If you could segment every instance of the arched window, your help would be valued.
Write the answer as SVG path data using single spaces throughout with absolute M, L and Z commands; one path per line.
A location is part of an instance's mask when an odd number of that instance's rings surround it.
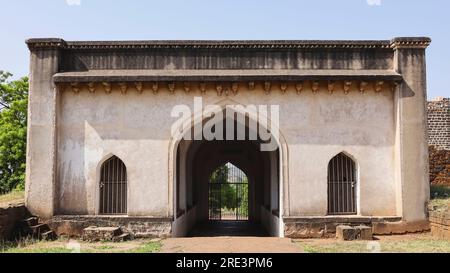
M 328 214 L 333 215 L 349 215 L 357 213 L 356 194 L 357 179 L 355 162 L 349 157 L 343 153 L 340 153 L 329 162 L 328 169 Z
M 116 156 L 113 156 L 102 164 L 100 176 L 100 214 L 127 214 L 127 173 L 125 164 Z
M 243 221 L 248 220 L 249 212 L 248 205 L 248 179 L 245 173 L 233 164 L 227 163 L 214 170 L 209 179 L 209 220 L 222 220 Z

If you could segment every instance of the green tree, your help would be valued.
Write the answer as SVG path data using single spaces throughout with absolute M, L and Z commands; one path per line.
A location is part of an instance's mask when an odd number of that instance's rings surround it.
M 241 208 L 241 212 L 245 214 L 244 215 L 248 217 L 249 206 L 248 201 L 249 194 L 248 191 L 248 180 L 247 176 L 245 176 L 242 182 L 243 184 L 241 189 L 242 191 L 241 195 L 241 199 L 237 201 L 239 201 L 239 205 Z
M 210 177 L 210 183 L 227 183 L 228 179 L 228 175 L 229 169 L 226 165 L 222 165 L 213 172 Z
M 18 80 L 10 81 L 8 79 L 13 75 L 7 72 L 0 71 L 0 192 L 8 192 L 15 189 L 24 189 L 26 154 L 27 114 L 28 93 L 29 85 L 27 76 Z
M 217 215 L 220 214 L 221 206 L 221 198 L 222 184 L 227 182 L 228 180 L 228 176 L 229 168 L 225 165 L 223 165 L 216 169 L 211 175 L 209 180 L 210 186 L 209 202 L 210 206 L 210 211 L 213 215 Z

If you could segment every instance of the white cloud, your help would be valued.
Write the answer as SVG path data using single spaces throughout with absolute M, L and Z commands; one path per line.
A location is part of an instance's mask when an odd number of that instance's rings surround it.
M 380 6 L 382 4 L 382 0 L 366 0 L 368 5 L 371 6 Z
M 67 5 L 72 6 L 80 6 L 81 4 L 81 0 L 66 0 Z

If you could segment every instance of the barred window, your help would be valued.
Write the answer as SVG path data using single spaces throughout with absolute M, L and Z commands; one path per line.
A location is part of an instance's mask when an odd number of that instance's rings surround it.
M 329 162 L 328 169 L 328 215 L 349 215 L 357 213 L 356 194 L 357 179 L 355 162 L 349 157 L 343 153 L 340 153 Z
M 101 168 L 100 189 L 100 214 L 126 214 L 127 210 L 127 173 L 125 164 L 116 156 L 112 156 L 111 158 L 104 162 Z

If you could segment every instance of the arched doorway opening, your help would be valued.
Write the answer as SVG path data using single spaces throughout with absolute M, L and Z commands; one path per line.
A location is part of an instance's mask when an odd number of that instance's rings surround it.
M 195 236 L 222 236 L 226 235 L 239 236 L 283 236 L 282 221 L 280 216 L 281 206 L 280 198 L 282 190 L 281 183 L 281 150 L 278 144 L 275 150 L 265 151 L 261 149 L 261 144 L 268 143 L 258 136 L 257 140 L 193 140 L 180 139 L 176 144 L 174 156 L 174 187 L 173 191 L 175 219 L 173 225 L 173 233 L 174 237 Z M 211 189 L 211 176 L 222 166 L 226 166 L 235 167 L 245 174 L 246 182 L 237 184 L 246 184 L 245 193 L 244 188 L 236 189 L 231 194 L 244 194 L 246 198 L 241 198 L 240 203 L 226 205 L 222 202 L 210 199 L 211 193 L 219 198 L 218 194 L 226 194 L 224 189 Z M 221 124 L 238 123 L 237 119 L 230 121 L 228 115 Z M 247 137 L 251 134 L 247 116 L 245 127 Z M 227 186 L 213 186 L 212 187 L 227 187 Z M 223 128 L 224 135 L 227 129 Z
M 211 174 L 208 185 L 209 221 L 247 221 L 249 218 L 248 202 L 249 198 L 249 190 L 248 177 L 241 169 L 229 162 L 220 166 L 215 170 Z

